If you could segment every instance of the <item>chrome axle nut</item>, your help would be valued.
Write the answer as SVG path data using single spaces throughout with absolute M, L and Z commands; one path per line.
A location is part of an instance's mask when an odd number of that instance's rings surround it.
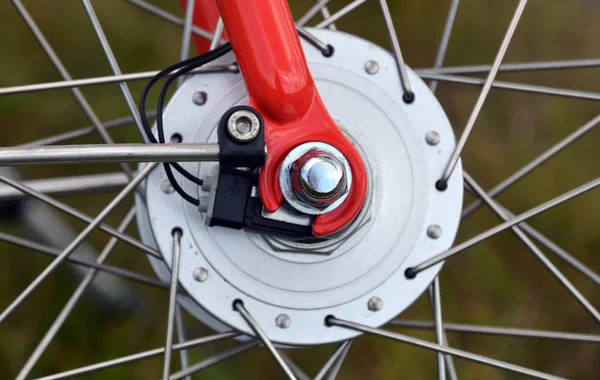
M 321 143 L 306 143 L 291 151 L 282 166 L 280 182 L 284 197 L 296 209 L 304 213 L 316 215 L 331 211 L 339 206 L 345 199 L 349 192 L 351 181 L 351 173 L 349 165 L 344 156 L 336 149 L 329 145 Z

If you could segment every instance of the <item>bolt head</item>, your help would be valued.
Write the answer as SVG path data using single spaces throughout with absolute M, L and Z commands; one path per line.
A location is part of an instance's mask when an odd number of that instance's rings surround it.
M 371 75 L 377 74 L 379 70 L 379 63 L 373 60 L 369 60 L 365 63 L 364 67 L 366 72 Z
M 162 181 L 160 185 L 161 190 L 166 194 L 171 194 L 175 191 L 174 188 L 171 183 L 168 179 L 166 179 Z
M 291 324 L 291 320 L 289 316 L 285 314 L 280 314 L 276 319 L 276 325 L 281 328 L 284 329 L 288 328 Z
M 193 270 L 193 277 L 195 281 L 199 282 L 203 282 L 207 280 L 208 278 L 208 272 L 205 268 L 199 267 Z
M 368 309 L 375 312 L 381 310 L 383 306 L 383 301 L 378 297 L 375 296 L 368 300 Z
M 426 141 L 428 144 L 433 146 L 438 145 L 441 139 L 439 133 L 435 131 L 431 131 L 426 134 Z
M 427 230 L 427 236 L 433 239 L 438 239 L 442 234 L 442 230 L 440 226 L 436 225 L 430 225 Z
M 202 91 L 198 91 L 200 92 L 195 92 L 192 99 L 194 103 L 195 104 L 200 106 L 205 104 L 207 100 L 207 93 Z
M 230 136 L 234 139 L 241 142 L 247 142 L 253 140 L 258 134 L 261 128 L 260 121 L 256 114 L 247 110 L 237 110 L 229 118 L 227 124 L 227 129 Z

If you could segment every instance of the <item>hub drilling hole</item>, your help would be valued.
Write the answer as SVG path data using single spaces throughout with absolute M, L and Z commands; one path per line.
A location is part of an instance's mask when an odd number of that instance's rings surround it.
M 181 143 L 183 140 L 182 135 L 178 133 L 175 133 L 171 135 L 170 140 L 173 143 Z

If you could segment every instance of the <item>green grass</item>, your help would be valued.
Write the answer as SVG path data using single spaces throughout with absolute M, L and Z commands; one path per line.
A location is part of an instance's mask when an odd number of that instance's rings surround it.
M 470 249 L 447 263 L 441 275 L 444 316 L 448 321 L 599 333 L 599 327 L 513 235 L 508 232 Z M 593 102 L 492 90 L 464 152 L 463 165 L 484 188 L 490 188 L 597 114 L 599 107 Z M 166 292 L 134 284 L 141 297 L 133 310 L 110 310 L 91 295 L 84 297 L 35 368 L 34 376 L 65 370 L 163 345 L 167 298 Z M 598 57 L 600 3 L 589 0 L 530 0 L 504 61 L 520 62 Z M 119 0 L 105 0 L 93 2 L 124 73 L 153 70 L 177 61 L 181 30 Z M 598 345 L 452 334 L 448 337 L 453 346 L 563 376 L 580 379 L 598 378 Z M 75 79 L 110 74 L 110 69 L 80 3 L 74 0 L 24 2 Z M 13 378 L 77 285 L 65 268 L 49 278 L 0 328 L 0 378 Z M 7 146 L 89 125 L 68 89 L 0 97 L 0 143 Z M 597 176 L 600 168 L 599 131 L 594 131 L 497 198 L 514 211 L 519 213 Z M 455 29 L 447 53 L 446 65 L 490 64 L 518 1 L 464 0 L 460 4 Z M 411 347 L 370 337 L 356 341 L 342 370 L 342 379 L 432 379 L 437 373 L 435 354 Z M 60 80 L 59 76 L 9 2 L 0 3 L 0 87 Z M 596 190 L 532 220 L 533 225 L 591 267 L 600 268 L 598 221 L 600 199 Z M 389 1 L 405 58 L 411 67 L 431 67 L 450 1 Z M 0 305 L 8 305 L 51 259 L 0 243 Z M 252 350 L 194 377 L 199 379 L 282 378 L 279 371 L 264 350 Z M 600 92 L 599 69 L 499 74 L 501 80 Z M 440 83 L 437 94 L 459 136 L 480 90 L 476 87 Z M 389 46 L 376 1 L 371 1 L 337 24 L 340 29 L 362 36 L 384 47 Z M 128 112 L 116 84 L 81 89 L 103 121 L 123 116 Z M 161 373 L 162 357 L 89 375 L 89 379 L 154 379 Z M 49 166 L 23 169 L 27 177 L 36 178 L 114 171 L 115 165 Z M 455 360 L 460 379 L 503 379 L 517 376 L 462 360 Z M 311 376 L 316 373 L 334 347 L 295 351 L 290 354 Z M 124 245 L 120 245 L 108 262 L 153 275 L 147 261 Z M 457 241 L 462 241 L 499 222 L 488 210 L 481 210 L 462 225 Z M 594 284 L 548 253 L 551 258 L 594 305 L 600 305 L 600 294 Z M 90 215 L 97 214 L 113 194 L 67 198 L 63 200 Z M 407 318 L 431 319 L 428 302 L 423 297 L 404 313 Z M 229 341 L 189 352 L 194 362 L 233 345 Z M 127 126 L 111 133 L 116 141 L 140 141 L 135 127 Z M 182 17 L 179 1 L 153 1 L 158 5 Z M 189 319 L 189 336 L 200 336 L 210 331 Z M 108 239 L 103 233 L 93 233 L 89 242 L 100 250 Z M 18 234 L 27 233 L 11 220 L 4 220 L 2 230 Z M 313 2 L 292 1 L 294 13 L 300 16 Z M 129 202 L 107 220 L 115 226 L 128 210 Z M 130 84 L 137 99 L 144 82 Z M 432 332 L 415 332 L 415 336 L 433 340 Z M 333 0 L 331 9 L 340 9 L 347 1 Z M 99 138 L 91 135 L 76 142 L 100 142 Z M 78 231 L 83 224 L 64 217 Z

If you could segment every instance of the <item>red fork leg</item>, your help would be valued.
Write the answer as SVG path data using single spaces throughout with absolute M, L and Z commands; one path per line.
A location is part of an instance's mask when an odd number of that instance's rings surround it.
M 338 128 L 324 106 L 309 71 L 289 7 L 286 0 L 216 0 L 250 97 L 250 105 L 259 111 L 265 119 L 265 135 L 268 153 L 266 162 L 260 173 L 259 184 L 261 199 L 265 208 L 272 213 L 281 205 L 283 197 L 279 184 L 279 171 L 281 163 L 290 150 L 305 142 L 322 142 L 332 145 L 343 153 L 350 164 L 353 177 L 352 187 L 346 201 L 333 211 L 317 216 L 313 225 L 313 233 L 317 236 L 324 236 L 340 230 L 354 219 L 362 207 L 366 195 L 367 183 L 365 166 L 357 150 Z

